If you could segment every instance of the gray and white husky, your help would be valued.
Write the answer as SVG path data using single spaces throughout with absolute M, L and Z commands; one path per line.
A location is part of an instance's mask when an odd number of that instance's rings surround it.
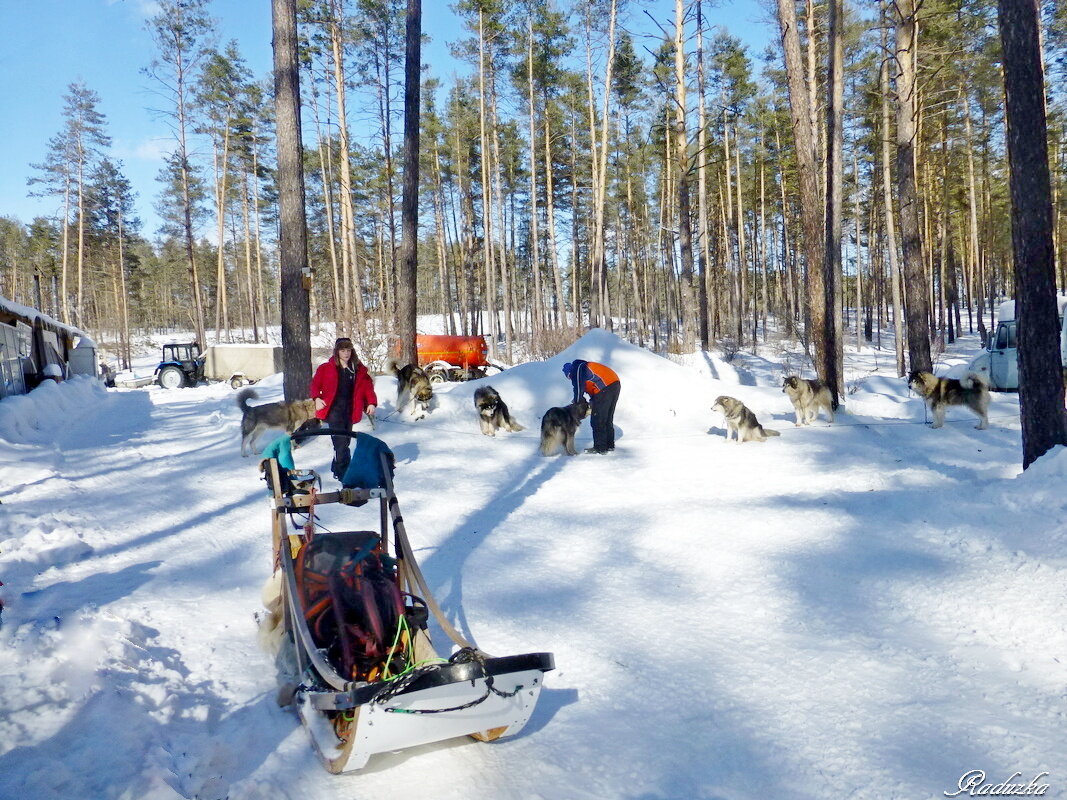
M 281 428 L 290 435 L 310 420 L 315 419 L 315 402 L 311 399 L 300 400 L 289 403 L 283 401 L 251 406 L 247 402 L 258 397 L 257 391 L 246 387 L 237 394 L 236 401 L 242 412 L 241 429 L 242 438 L 241 447 L 242 456 L 250 455 L 254 450 L 256 440 L 269 427 Z
M 783 382 L 783 393 L 787 394 L 794 407 L 796 419 L 795 426 L 808 425 L 815 421 L 818 417 L 820 410 L 825 410 L 830 422 L 834 422 L 834 412 L 835 408 L 832 395 L 825 383 L 817 379 L 806 379 L 795 376 L 787 376 Z
M 751 441 L 761 442 L 772 436 L 780 436 L 778 431 L 764 428 L 758 421 L 753 412 L 738 399 L 727 396 L 719 396 L 711 408 L 724 416 L 727 427 L 726 440 L 730 440 L 732 433 L 735 437 L 738 444 Z

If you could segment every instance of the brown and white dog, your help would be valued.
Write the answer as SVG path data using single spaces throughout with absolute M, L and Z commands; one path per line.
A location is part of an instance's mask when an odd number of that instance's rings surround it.
M 988 417 L 989 391 L 980 374 L 972 371 L 961 379 L 943 378 L 926 371 L 913 371 L 909 377 L 908 386 L 925 399 L 934 416 L 933 428 L 940 428 L 944 424 L 945 412 L 949 406 L 965 406 L 979 417 L 980 422 L 975 428 L 980 430 L 988 427 Z

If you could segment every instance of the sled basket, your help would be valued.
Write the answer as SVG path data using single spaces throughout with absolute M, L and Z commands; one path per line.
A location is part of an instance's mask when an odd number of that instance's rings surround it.
M 478 649 L 453 627 L 432 596 L 409 544 L 387 463 L 382 454 L 384 487 L 341 489 L 333 492 L 283 493 L 281 480 L 273 480 L 271 508 L 275 564 L 281 575 L 282 629 L 280 663 L 291 679 L 279 695 L 280 703 L 292 702 L 326 768 L 337 774 L 365 767 L 371 755 L 462 736 L 488 741 L 520 732 L 530 718 L 539 695 L 544 673 L 555 668 L 551 652 L 493 657 Z M 378 530 L 327 532 L 317 529 L 315 508 L 335 503 L 347 513 L 367 515 L 378 509 Z M 430 614 L 458 648 L 447 659 L 439 656 L 430 639 L 427 622 Z M 324 429 L 309 435 L 334 435 L 347 433 Z M 277 475 L 277 462 L 272 459 L 267 467 Z

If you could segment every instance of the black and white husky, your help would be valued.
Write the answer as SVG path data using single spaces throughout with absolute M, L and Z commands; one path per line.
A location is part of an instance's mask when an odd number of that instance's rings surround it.
M 562 444 L 567 455 L 577 455 L 574 443 L 576 433 L 583 419 L 588 416 L 590 409 L 589 403 L 583 398 L 576 402 L 564 407 L 554 407 L 547 410 L 542 418 L 540 451 L 545 457 L 554 454 Z
M 495 436 L 496 431 L 500 429 L 513 432 L 521 431 L 525 429 L 511 417 L 508 407 L 494 388 L 490 386 L 484 386 L 477 389 L 474 395 L 474 405 L 478 412 L 481 431 L 484 435 Z

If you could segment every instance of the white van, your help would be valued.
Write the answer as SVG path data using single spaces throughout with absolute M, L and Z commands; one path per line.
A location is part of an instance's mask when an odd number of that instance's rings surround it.
M 967 369 L 987 376 L 990 389 L 1005 391 L 1017 391 L 1019 387 L 1015 305 L 1014 299 L 1000 303 L 997 316 L 997 326 L 986 350 L 970 362 Z M 1060 343 L 1061 365 L 1067 368 L 1067 328 L 1064 311 L 1067 306 L 1067 296 L 1057 295 L 1057 303 L 1060 326 Z

